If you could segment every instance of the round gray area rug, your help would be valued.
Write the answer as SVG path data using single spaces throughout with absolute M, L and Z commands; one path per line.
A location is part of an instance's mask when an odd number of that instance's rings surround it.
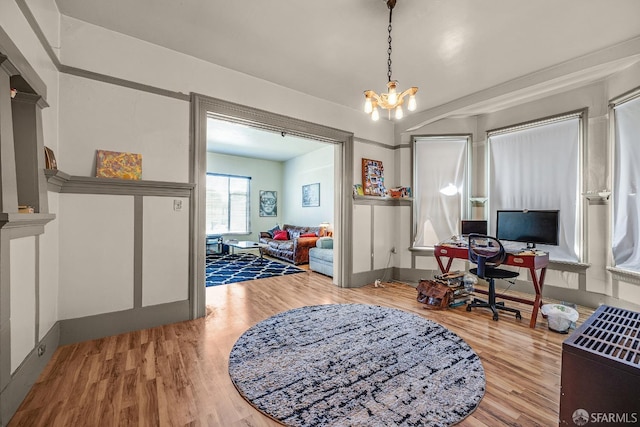
M 305 307 L 280 313 L 253 326 L 240 337 L 231 350 L 229 364 L 230 377 L 241 395 L 260 411 L 278 421 L 290 426 L 448 426 L 461 421 L 477 407 L 485 392 L 485 377 L 480 358 L 459 336 L 433 321 L 396 309 L 360 304 L 332 304 Z

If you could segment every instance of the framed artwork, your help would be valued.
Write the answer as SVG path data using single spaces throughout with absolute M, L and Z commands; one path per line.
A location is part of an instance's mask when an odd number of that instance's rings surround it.
M 271 191 L 259 190 L 259 217 L 277 217 L 277 191 Z
M 97 150 L 96 169 L 96 177 L 107 178 L 116 178 L 132 180 L 140 180 L 142 171 L 142 155 L 140 154 L 102 150 Z
M 375 196 L 385 196 L 384 177 L 384 170 L 382 162 L 380 161 L 362 158 L 362 183 L 364 195 Z
M 315 184 L 302 185 L 302 207 L 316 207 L 320 206 L 320 183 L 313 183 Z

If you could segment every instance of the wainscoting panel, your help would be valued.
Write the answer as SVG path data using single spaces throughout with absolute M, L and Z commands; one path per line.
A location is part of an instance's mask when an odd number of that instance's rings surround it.
M 11 341 L 11 374 L 15 371 L 23 360 L 34 349 L 36 337 L 36 282 L 35 271 L 36 261 L 35 236 L 13 239 L 9 242 L 10 250 L 10 273 Z
M 189 199 L 185 197 L 163 197 L 147 196 L 143 198 L 142 209 L 142 306 L 146 306 L 183 300 L 188 299 L 189 279 Z
M 67 319 L 110 312 L 115 312 L 133 308 L 134 282 L 134 196 L 118 195 L 60 194 L 60 253 L 60 294 L 59 319 Z

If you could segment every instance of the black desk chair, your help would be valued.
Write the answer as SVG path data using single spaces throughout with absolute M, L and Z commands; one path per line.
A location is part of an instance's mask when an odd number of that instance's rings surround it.
M 502 310 L 515 313 L 516 319 L 521 319 L 522 317 L 519 310 L 505 306 L 503 302 L 496 302 L 495 284 L 494 279 L 508 279 L 518 277 L 518 272 L 496 268 L 506 260 L 507 254 L 503 246 L 499 240 L 493 237 L 479 234 L 470 234 L 468 240 L 468 247 L 469 261 L 477 265 L 477 268 L 471 269 L 470 273 L 476 275 L 480 278 L 487 280 L 489 284 L 488 297 L 487 301 L 474 298 L 472 302 L 467 305 L 466 310 L 470 312 L 472 308 L 478 307 L 489 308 L 493 311 L 493 320 L 497 321 L 499 317 L 498 310 Z

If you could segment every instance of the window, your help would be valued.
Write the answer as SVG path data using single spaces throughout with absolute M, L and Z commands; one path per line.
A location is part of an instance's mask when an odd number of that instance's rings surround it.
M 415 247 L 433 246 L 451 236 L 460 234 L 460 223 L 463 213 L 467 213 L 468 203 L 468 170 L 470 147 L 470 136 L 450 136 L 416 137 L 414 141 L 414 243 Z
M 206 180 L 206 235 L 235 234 L 250 234 L 250 178 L 246 177 L 208 173 Z
M 640 185 L 640 169 L 638 165 L 640 161 L 640 93 L 637 93 L 635 98 L 629 99 L 614 106 L 614 121 L 615 137 L 613 183 L 613 223 L 612 250 L 614 262 L 616 267 L 640 273 L 640 200 L 638 196 L 638 189 Z
M 500 130 L 488 132 L 489 175 L 490 233 L 496 233 L 496 210 L 560 210 L 559 227 L 559 246 L 539 245 L 540 249 L 549 253 L 551 259 L 560 261 L 577 262 L 581 261 L 581 207 L 580 174 L 582 113 L 575 113 Z

